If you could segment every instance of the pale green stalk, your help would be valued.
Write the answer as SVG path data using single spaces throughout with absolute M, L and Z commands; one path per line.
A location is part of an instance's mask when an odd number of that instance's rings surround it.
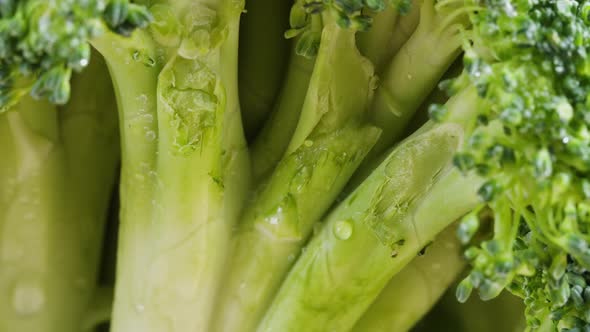
M 26 97 L 5 114 L 0 115 L 0 148 L 2 155 L 0 166 L 0 300 L 0 332 L 24 331 L 45 332 L 81 332 L 87 321 L 87 313 L 94 310 L 92 300 L 96 294 L 102 237 L 110 195 L 114 184 L 116 166 L 119 158 L 115 98 L 103 60 L 97 55 L 83 73 L 73 77 L 71 99 L 67 105 L 58 107 Z
M 401 37 L 394 37 L 400 33 L 395 27 L 400 15 L 397 9 L 390 5 L 384 10 L 373 15 L 373 22 L 369 31 L 357 33 L 357 44 L 360 52 L 374 64 L 376 73 L 381 73 L 386 65 L 397 51 L 392 44 L 392 41 Z
M 465 15 L 453 16 L 461 11 L 463 7 L 436 6 L 436 0 L 424 0 L 420 7 L 420 22 L 410 38 L 403 45 L 388 65 L 380 79 L 380 85 L 376 92 L 375 98 L 371 111 L 373 121 L 382 128 L 384 133 L 369 155 L 368 160 L 378 156 L 395 143 L 401 137 L 407 124 L 421 104 L 436 86 L 443 75 L 460 53 L 464 37 L 462 33 L 463 25 L 461 21 L 465 19 Z
M 258 332 L 281 331 L 349 331 L 392 277 L 402 270 L 441 230 L 476 206 L 480 201 L 475 192 L 481 183 L 479 179 L 461 175 L 452 167 L 451 160 L 461 145 L 464 135 L 470 131 L 466 126 L 473 116 L 478 101 L 474 91 L 470 89 L 449 101 L 448 106 L 455 118 L 444 124 L 427 124 L 398 146 L 372 174 L 348 197 L 335 208 L 325 220 L 321 229 L 312 239 L 290 272 L 258 328 Z
M 391 51 L 395 54 L 400 50 L 414 32 L 416 29 L 421 19 L 420 14 L 421 7 L 425 0 L 412 0 L 410 11 L 400 16 L 396 23 L 394 27 L 395 33 L 389 43 Z
M 381 74 L 391 60 L 400 50 L 415 31 L 420 19 L 420 9 L 424 0 L 413 0 L 409 12 L 401 14 L 396 6 L 389 6 L 382 11 L 373 14 L 371 27 L 369 31 L 357 33 L 357 42 L 359 49 L 364 56 L 371 60 L 375 67 L 377 73 Z
M 235 248 L 220 302 L 216 310 L 217 314 L 213 331 L 253 331 L 282 281 L 317 222 L 330 206 L 347 181 L 378 138 L 379 130 L 367 122 L 367 111 L 372 96 L 373 78 L 373 67 L 356 49 L 354 31 L 342 29 L 329 22 L 324 28 L 319 51 L 297 128 L 285 155 L 267 182 L 263 184 L 244 212 L 244 216 L 237 231 Z M 342 71 L 333 70 L 334 67 L 347 69 Z
M 276 165 L 284 155 L 285 151 L 294 132 L 301 112 L 313 70 L 314 59 L 309 59 L 297 54 L 293 45 L 290 55 L 290 58 L 285 79 L 282 86 L 281 91 L 275 100 L 273 110 L 260 131 L 250 148 L 253 178 L 253 182 L 258 184 L 271 174 Z
M 413 259 L 401 272 L 394 276 L 352 329 L 353 332 L 397 332 L 408 331 L 431 309 L 464 269 L 467 263 L 463 256 L 463 247 L 460 243 L 456 233 L 457 227 L 450 226 L 437 236 L 433 243 L 425 248 L 425 253 Z
M 415 30 L 389 63 L 380 78 L 380 84 L 376 91 L 371 110 L 372 121 L 384 131 L 379 140 L 373 148 L 348 185 L 344 193 L 349 193 L 367 177 L 384 157 L 383 153 L 401 139 L 408 124 L 421 105 L 435 88 L 444 74 L 460 53 L 463 40 L 462 30 L 465 18 L 464 5 L 438 6 L 435 0 L 425 0 L 419 3 L 419 16 L 420 22 Z M 418 9 L 414 8 L 411 13 Z
M 230 242 L 231 231 L 235 224 L 246 192 L 249 173 L 246 146 L 242 130 L 237 91 L 237 58 L 239 21 L 243 3 L 235 0 L 163 1 L 151 8 L 155 20 L 148 31 L 138 31 L 129 39 L 110 35 L 92 43 L 104 54 L 114 78 L 120 108 L 123 161 L 121 181 L 121 222 L 112 328 L 113 332 L 179 332 L 208 331 L 210 318 L 223 275 Z

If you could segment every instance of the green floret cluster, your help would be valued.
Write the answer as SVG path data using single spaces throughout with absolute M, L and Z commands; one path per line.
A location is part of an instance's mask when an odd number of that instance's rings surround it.
M 0 332 L 291 332 L 508 331 L 590 331 L 590 0 L 0 0 L 0 323 Z
M 563 328 L 583 328 L 590 322 L 584 296 L 590 252 L 588 245 L 588 187 L 589 163 L 588 106 L 588 44 L 590 36 L 587 28 L 589 4 L 561 1 L 548 4 L 537 1 L 504 2 L 494 11 L 490 5 L 479 15 L 474 45 L 465 51 L 465 74 L 487 104 L 478 108 L 478 127 L 454 162 L 464 172 L 475 172 L 486 180 L 477 193 L 494 211 L 494 238 L 470 249 L 466 253 L 474 268 L 458 289 L 459 298 L 464 300 L 475 286 L 484 299 L 495 298 L 504 287 L 524 298 L 527 309 L 527 321 L 533 329 L 542 323 L 539 318 L 548 315 Z M 460 229 L 463 240 L 468 240 L 478 224 L 472 212 Z
M 23 95 L 30 91 L 31 96 L 40 99 L 47 99 L 54 104 L 65 104 L 71 95 L 69 83 L 72 71 L 80 71 L 88 65 L 91 49 L 88 40 L 97 36 L 106 28 L 123 35 L 129 35 L 136 27 L 145 28 L 151 19 L 151 15 L 145 7 L 125 1 L 114 0 L 110 1 L 99 0 L 77 1 L 28 1 L 6 0 L 1 3 L 0 45 L 2 70 L 0 78 L 2 90 L 0 97 L 1 104 L 5 106 L 10 105 Z M 35 77 L 29 80 L 30 75 Z

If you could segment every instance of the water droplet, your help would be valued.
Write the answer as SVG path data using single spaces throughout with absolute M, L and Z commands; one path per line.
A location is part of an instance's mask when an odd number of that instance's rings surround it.
M 339 221 L 335 223 L 333 230 L 336 237 L 341 240 L 345 240 L 349 239 L 352 234 L 353 230 L 353 227 L 351 223 L 347 221 Z
M 21 315 L 32 315 L 40 311 L 43 307 L 45 303 L 45 295 L 43 290 L 37 282 L 33 280 L 20 280 L 16 285 L 13 292 L 12 301 L 14 310 Z
M 314 142 L 311 140 L 305 140 L 303 144 L 307 147 L 309 147 L 313 146 Z
M 412 80 L 413 78 L 414 77 L 410 74 L 407 75 L 408 80 Z
M 154 141 L 156 137 L 156 133 L 155 132 L 150 130 L 151 131 L 147 131 L 145 135 L 146 139 L 148 139 L 150 141 Z
M 292 218 L 292 214 L 293 210 L 290 206 L 289 201 L 282 203 L 272 210 L 264 217 L 264 221 L 271 225 L 275 225 L 284 224 L 284 220 L 287 219 Z
M 84 58 L 82 59 L 80 59 L 78 65 L 80 67 L 85 67 L 87 66 L 89 62 L 88 59 Z
M 299 238 L 300 234 L 298 218 L 299 218 L 296 204 L 292 195 L 286 195 L 278 205 L 273 208 L 268 210 L 268 212 L 260 216 L 260 221 L 264 223 L 266 226 L 261 226 L 270 231 L 279 238 L 291 239 L 294 238 Z
M 145 105 L 146 103 L 147 105 L 148 99 L 147 95 L 143 94 L 141 94 L 137 96 L 137 100 L 141 103 Z
M 273 225 L 277 225 L 279 222 L 281 218 L 283 210 L 282 207 L 278 207 L 276 214 L 272 215 L 269 217 L 267 219 L 268 222 Z
M 295 254 L 290 254 L 287 258 L 288 262 L 293 262 L 295 259 Z
M 153 122 L 153 115 L 151 114 L 144 114 L 141 116 L 146 122 L 151 123 Z
M 140 303 L 141 304 L 136 304 L 135 309 L 137 313 L 143 313 L 145 310 L 145 305 L 144 305 Z

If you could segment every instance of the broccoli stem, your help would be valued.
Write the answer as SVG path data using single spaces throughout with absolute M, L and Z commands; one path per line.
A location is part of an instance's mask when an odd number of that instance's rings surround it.
M 409 122 L 446 72 L 460 53 L 462 40 L 459 28 L 464 17 L 461 13 L 462 7 L 450 9 L 446 8 L 437 8 L 434 0 L 425 0 L 413 5 L 419 5 L 420 16 L 420 23 L 407 41 L 391 60 L 384 71 L 371 108 L 372 121 L 383 130 L 383 134 L 363 162 L 343 193 L 348 194 L 362 182 L 382 160 L 384 152 L 400 139 L 405 132 Z M 419 8 L 412 8 L 413 13 Z
M 282 160 L 267 185 L 246 211 L 237 235 L 234 253 L 230 264 L 231 270 L 224 285 L 221 301 L 217 312 L 220 317 L 216 319 L 218 326 L 213 331 L 253 331 L 288 270 L 297 256 L 316 222 L 329 207 L 350 176 L 377 139 L 379 132 L 375 127 L 366 126 L 344 128 L 340 131 L 313 141 L 313 146 L 303 146 L 292 154 Z
M 289 27 L 289 12 L 291 5 L 290 1 L 262 0 L 246 2 L 246 12 L 240 25 L 239 60 L 238 78 L 240 103 L 245 131 L 248 138 L 253 138 L 271 111 L 284 75 L 289 55 L 289 48 L 290 42 L 284 38 L 284 33 Z
M 397 51 L 391 44 L 394 37 L 398 32 L 395 27 L 399 17 L 399 11 L 391 5 L 384 10 L 375 14 L 373 18 L 373 23 L 370 31 L 357 33 L 357 44 L 360 52 L 374 64 L 376 73 L 381 73 L 385 66 Z
M 470 210 L 480 201 L 475 192 L 481 183 L 478 178 L 463 176 L 454 169 L 450 162 L 462 142 L 463 135 L 477 105 L 477 97 L 471 89 L 451 99 L 448 104 L 456 118 L 454 123 L 449 122 L 443 125 L 427 124 L 398 146 L 364 182 L 326 218 L 322 228 L 312 239 L 290 272 L 258 328 L 258 332 L 267 331 L 346 331 L 350 329 L 375 299 L 393 275 L 400 271 L 425 246 L 444 228 Z
M 293 45 L 285 79 L 280 93 L 275 101 L 273 110 L 254 141 L 251 146 L 250 151 L 252 163 L 253 183 L 259 183 L 272 172 L 276 165 L 284 155 L 285 151 L 294 132 L 301 112 L 314 66 L 314 60 L 296 54 L 295 49 Z
M 150 31 L 137 31 L 130 40 L 110 35 L 102 42 L 93 43 L 105 54 L 115 81 L 121 109 L 123 164 L 121 183 L 121 222 L 112 330 L 116 332 L 183 331 L 207 331 L 216 296 L 222 279 L 232 228 L 237 220 L 248 184 L 248 161 L 237 96 L 237 63 L 239 19 L 243 3 L 231 0 L 212 1 L 170 1 L 153 6 L 155 21 Z M 171 30 L 178 32 L 177 36 L 168 34 Z M 195 23 L 204 28 L 194 30 Z
M 375 127 L 367 124 L 367 114 L 373 79 L 373 67 L 356 49 L 354 31 L 342 29 L 330 22 L 324 29 L 322 40 L 298 127 L 286 155 L 280 162 L 268 182 L 263 184 L 257 194 L 244 213 L 244 217 L 237 232 L 236 245 L 220 302 L 214 331 L 253 331 L 314 226 L 328 208 L 378 138 L 380 131 Z M 347 71 L 334 71 L 332 67 L 347 68 Z
M 131 320 L 129 312 L 135 312 L 137 298 L 142 291 L 135 282 L 143 277 L 149 263 L 149 255 L 144 251 L 150 240 L 148 236 L 150 229 L 146 224 L 151 224 L 154 207 L 152 203 L 155 189 L 155 179 L 146 173 L 155 166 L 156 147 L 149 135 L 156 132 L 157 126 L 155 122 L 157 101 L 155 92 L 158 73 L 161 67 L 158 63 L 148 64 L 149 59 L 155 59 L 149 56 L 155 53 L 155 45 L 145 31 L 136 31 L 129 40 L 118 39 L 112 34 L 93 41 L 93 45 L 105 58 L 109 67 L 116 93 L 119 111 L 122 161 L 120 184 L 120 196 L 121 202 L 117 265 L 115 296 L 112 329 L 117 332 L 118 319 Z M 125 290 L 126 294 L 121 294 L 121 285 L 132 287 Z M 148 55 L 142 58 L 132 58 L 134 54 Z M 138 47 L 149 44 L 149 49 Z
M 352 332 L 389 332 L 408 331 L 413 326 L 430 310 L 449 287 L 456 279 L 466 266 L 466 262 L 463 256 L 463 248 L 456 235 L 456 227 L 451 226 L 438 235 L 432 244 L 427 247 L 423 255 L 415 258 L 398 274 L 392 278 L 353 328 Z
M 409 12 L 402 15 L 398 18 L 394 27 L 395 33 L 392 37 L 390 43 L 393 54 L 397 53 L 407 41 L 416 29 L 421 19 L 420 14 L 421 8 L 425 0 L 411 0 L 411 6 Z
M 4 157 L 0 172 L 0 274 L 0 331 L 81 332 L 96 289 L 103 231 L 110 194 L 114 183 L 118 154 L 118 145 L 116 107 L 109 76 L 101 57 L 95 57 L 83 73 L 72 78 L 73 91 L 69 103 L 59 107 L 25 97 L 9 112 L 0 116 L 0 147 Z
M 381 78 L 381 85 L 377 90 L 371 112 L 373 120 L 378 126 L 382 128 L 384 133 L 368 157 L 368 161 L 382 153 L 399 139 L 412 116 L 429 94 L 436 86 L 443 75 L 460 53 L 463 37 L 458 30 L 457 24 L 447 23 L 443 26 L 443 22 L 455 12 L 439 13 L 435 6 L 435 0 L 425 0 L 420 9 L 420 22 L 411 36 L 396 54 L 385 70 Z

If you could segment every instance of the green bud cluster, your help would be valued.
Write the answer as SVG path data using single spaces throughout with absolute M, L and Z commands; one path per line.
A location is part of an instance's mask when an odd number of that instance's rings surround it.
M 292 38 L 296 36 L 300 36 L 296 46 L 298 54 L 308 57 L 312 57 L 316 55 L 318 50 L 321 37 L 322 26 L 320 14 L 330 15 L 341 28 L 348 29 L 353 29 L 357 31 L 366 31 L 371 27 L 372 19 L 368 11 L 377 12 L 382 11 L 389 5 L 395 7 L 401 14 L 406 13 L 410 10 L 411 4 L 411 0 L 298 0 L 292 8 L 290 16 L 290 24 L 291 28 L 284 34 L 288 38 Z
M 442 85 L 451 95 L 468 86 L 475 86 L 480 99 L 473 131 L 461 151 L 454 159 L 455 166 L 463 172 L 474 172 L 486 180 L 479 190 L 483 206 L 489 206 L 494 212 L 494 238 L 466 251 L 465 255 L 473 267 L 472 271 L 457 288 L 457 297 L 464 302 L 476 287 L 482 299 L 492 299 L 505 289 L 525 298 L 528 326 L 533 329 L 540 326 L 543 317 L 549 316 L 561 331 L 580 330 L 590 325 L 590 288 L 585 285 L 590 282 L 590 226 L 588 183 L 590 167 L 590 86 L 589 82 L 590 2 L 570 0 L 481 0 L 475 2 L 483 9 L 471 14 L 472 30 L 465 48 L 464 63 L 465 70 L 461 77 Z M 458 231 L 459 239 L 467 244 L 480 226 L 476 210 L 465 217 Z M 434 105 L 430 111 L 433 121 L 444 121 L 448 115 L 444 107 Z
M 540 325 L 543 317 L 550 317 L 561 331 L 581 330 L 590 326 L 590 267 L 590 201 L 588 180 L 590 176 L 590 23 L 590 3 L 584 0 L 476 0 L 483 9 L 471 14 L 472 30 L 465 48 L 464 62 L 465 70 L 460 78 L 442 85 L 452 94 L 468 85 L 476 87 L 480 99 L 471 133 L 462 150 L 454 159 L 454 164 L 463 172 L 474 172 L 486 180 L 478 192 L 483 205 L 492 208 L 495 217 L 494 238 L 466 251 L 466 256 L 473 267 L 472 273 L 457 287 L 458 300 L 465 301 L 476 287 L 482 299 L 492 299 L 505 288 L 524 298 L 529 327 L 534 329 Z M 467 244 L 479 226 L 477 210 L 465 217 L 458 236 Z M 433 106 L 430 113 L 433 121 L 444 121 L 449 116 L 443 107 Z
M 90 54 L 89 41 L 108 30 L 127 37 L 134 29 L 145 27 L 151 20 L 151 15 L 144 7 L 132 3 L 128 0 L 28 0 L 24 1 L 6 0 L 0 2 L 0 105 L 4 109 L 18 101 L 19 97 L 30 92 L 33 97 L 39 99 L 47 99 L 54 104 L 63 104 L 69 99 L 70 91 L 69 81 L 72 71 L 79 71 L 88 65 Z

